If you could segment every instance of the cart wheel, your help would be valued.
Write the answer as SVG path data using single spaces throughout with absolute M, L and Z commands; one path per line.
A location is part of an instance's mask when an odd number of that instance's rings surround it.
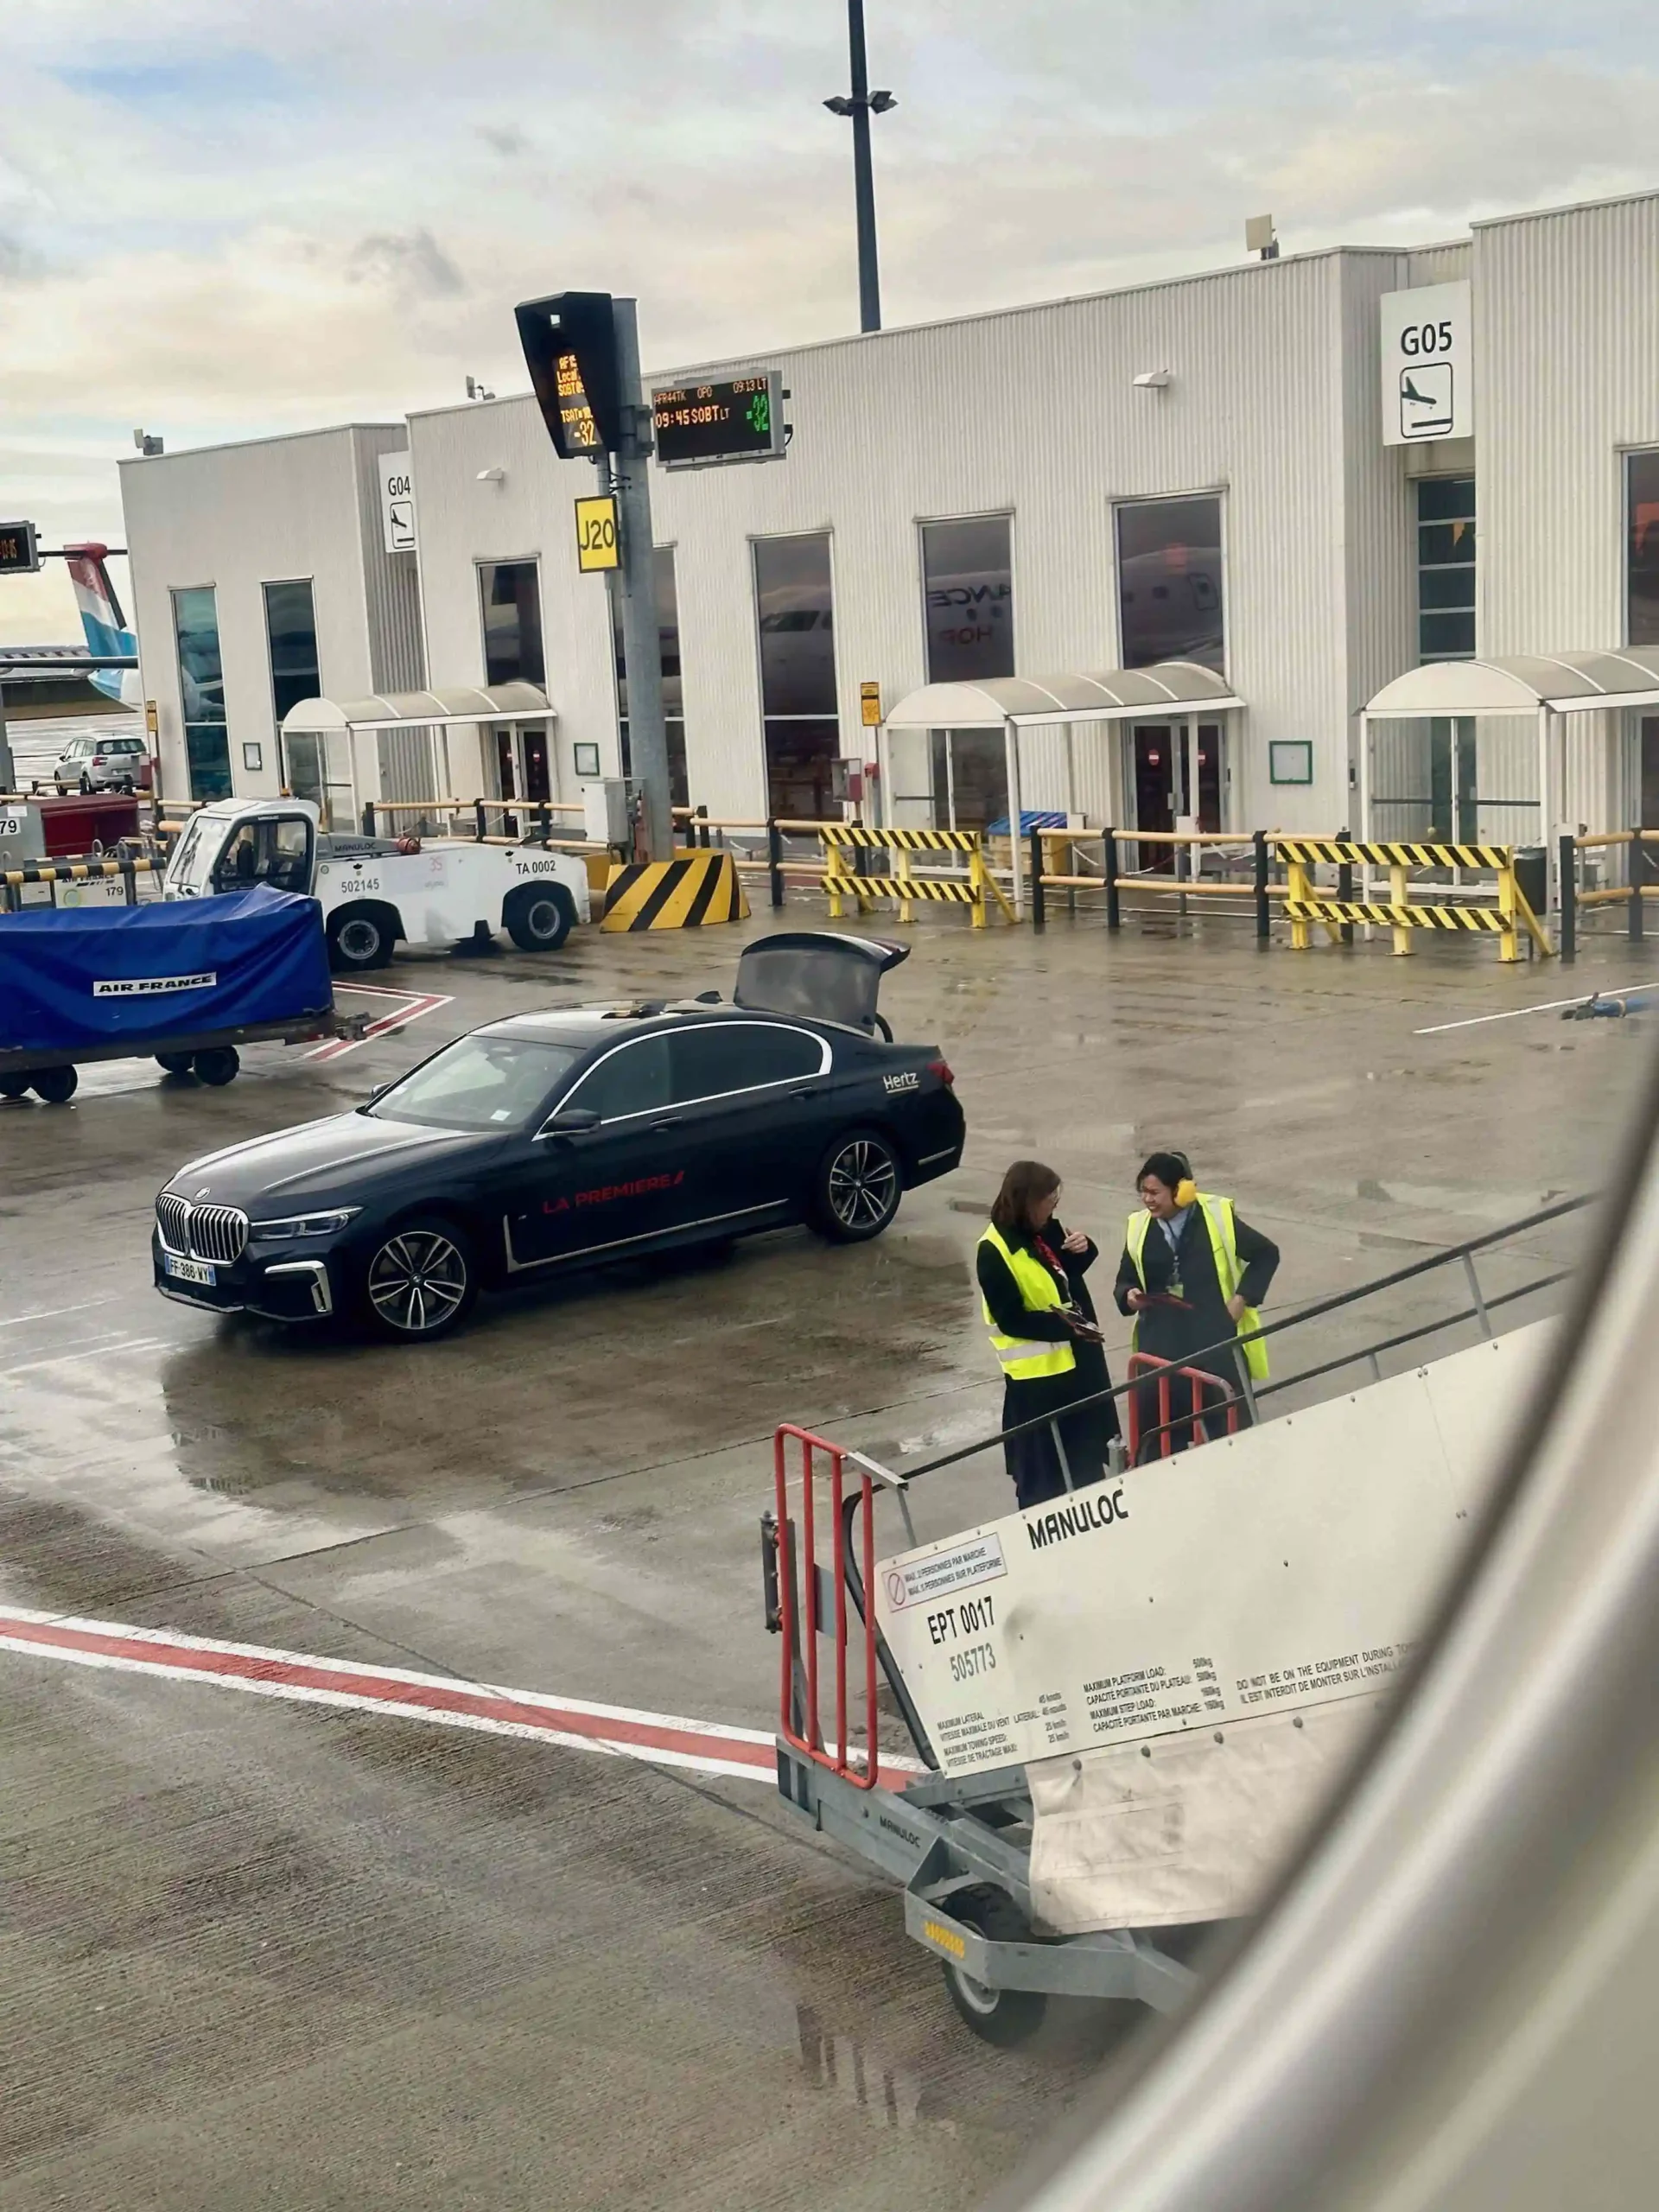
M 155 1055 L 157 1065 L 168 1074 L 173 1076 L 184 1076 L 192 1072 L 194 1055 L 188 1052 L 163 1052 Z
M 516 947 L 525 951 L 553 951 L 562 947 L 575 920 L 575 909 L 569 893 L 562 884 L 520 886 L 509 894 L 504 905 L 503 920 Z
M 239 1070 L 239 1056 L 234 1047 L 226 1046 L 201 1050 L 194 1055 L 194 1070 L 198 1080 L 211 1086 L 221 1087 L 233 1081 Z
M 1007 2049 L 1024 2042 L 1037 2031 L 1046 2015 L 1047 1999 L 1043 1993 L 990 1987 L 976 1980 L 954 1961 L 943 1961 L 944 1975 L 952 2005 L 967 2025 L 985 2042 Z M 950 1915 L 992 1941 L 1023 1942 L 1031 1941 L 1031 1929 L 1021 1913 L 1004 1892 L 987 1886 L 955 1892 L 946 1902 Z
M 0 1077 L 0 1098 L 16 1100 L 25 1096 L 30 1086 L 30 1079 L 28 1076 L 8 1075 Z
M 78 1074 L 73 1065 L 65 1065 L 40 1071 L 31 1077 L 30 1082 L 37 1096 L 47 1104 L 64 1104 L 73 1097 L 78 1086 Z

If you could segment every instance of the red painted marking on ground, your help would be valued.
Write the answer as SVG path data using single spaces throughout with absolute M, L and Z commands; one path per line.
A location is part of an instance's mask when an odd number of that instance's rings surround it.
M 0 1645 L 213 1680 L 230 1686 L 257 1687 L 281 1694 L 320 1696 L 334 1700 L 587 1742 L 649 1758 L 654 1755 L 770 1779 L 775 1772 L 775 1753 L 770 1737 L 678 1718 L 444 1681 L 441 1678 L 211 1642 L 110 1624 L 64 1620 L 19 1611 L 0 1611 Z
M 336 984 L 336 991 L 397 1000 L 403 1002 L 394 1010 L 368 1024 L 361 1038 L 333 1039 L 314 1048 L 305 1056 L 315 1060 L 329 1060 L 341 1057 L 388 1031 L 401 1028 L 454 1001 L 454 995 L 405 992 L 361 984 Z

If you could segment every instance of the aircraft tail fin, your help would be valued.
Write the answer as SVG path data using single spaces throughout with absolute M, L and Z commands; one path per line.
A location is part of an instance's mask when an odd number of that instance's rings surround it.
M 137 654 L 137 645 L 107 570 L 108 548 L 100 543 L 90 542 L 66 547 L 66 563 L 73 589 L 88 649 L 96 658 Z M 94 671 L 89 679 L 94 688 L 124 703 L 135 703 L 139 691 L 137 671 L 111 670 Z

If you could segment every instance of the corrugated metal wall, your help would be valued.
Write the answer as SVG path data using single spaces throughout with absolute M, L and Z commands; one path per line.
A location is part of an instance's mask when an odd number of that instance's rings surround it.
M 401 423 L 334 429 L 126 463 L 121 474 L 127 542 L 132 554 L 133 596 L 146 693 L 159 702 L 165 791 L 181 796 L 188 788 L 171 592 L 208 583 L 215 588 L 232 771 L 238 792 L 272 796 L 280 778 L 262 584 L 306 578 L 312 582 L 321 683 L 327 694 L 360 697 L 375 685 L 365 591 L 358 442 L 365 436 L 400 444 Z M 259 767 L 248 766 L 243 747 L 259 747 Z
M 1482 224 L 1474 231 L 1475 323 L 1480 517 L 1479 623 L 1482 650 L 1490 653 L 1553 652 L 1624 644 L 1624 452 L 1659 442 L 1659 194 Z M 1637 799 L 1628 759 L 1630 735 L 1612 714 L 1562 719 L 1559 785 L 1564 821 L 1606 830 L 1628 823 Z
M 380 692 L 422 689 L 427 681 L 416 554 L 386 550 L 377 462 L 380 453 L 402 450 L 408 442 L 404 427 L 355 426 L 353 433 L 364 596 L 373 691 Z M 438 791 L 432 730 L 423 728 L 381 735 L 376 741 L 381 799 L 406 800 L 451 796 Z M 396 815 L 393 828 L 416 828 L 412 816 Z
M 1248 705 L 1236 745 L 1232 815 L 1327 827 L 1344 793 L 1351 677 L 1344 662 L 1349 588 L 1344 535 L 1343 257 L 1322 254 L 1073 302 L 674 372 L 688 378 L 765 359 L 783 368 L 794 438 L 784 463 L 652 477 L 657 539 L 676 546 L 691 791 L 715 813 L 758 814 L 765 802 L 750 541 L 757 534 L 831 531 L 842 748 L 868 751 L 857 719 L 858 683 L 876 679 L 889 703 L 925 680 L 919 522 L 963 514 L 1011 511 L 1017 666 L 1026 672 L 1113 666 L 1119 658 L 1111 512 L 1115 499 L 1215 489 L 1224 493 L 1230 674 Z M 573 741 L 593 740 L 614 758 L 614 708 L 603 585 L 575 573 L 570 500 L 593 488 L 591 467 L 555 461 L 533 403 L 523 399 L 419 416 L 411 424 L 432 680 L 477 680 L 483 673 L 474 567 L 480 558 L 541 557 L 550 685 L 558 707 L 563 775 Z M 1265 745 L 1271 734 L 1313 739 L 1319 779 L 1312 789 L 1268 791 Z M 1077 749 L 1083 801 L 1096 816 L 1112 808 L 1108 733 L 1080 732 Z M 1028 804 L 1062 803 L 1062 741 L 1027 739 Z M 1167 368 L 1167 391 L 1135 389 L 1136 374 Z M 505 470 L 499 486 L 477 481 L 493 466 Z

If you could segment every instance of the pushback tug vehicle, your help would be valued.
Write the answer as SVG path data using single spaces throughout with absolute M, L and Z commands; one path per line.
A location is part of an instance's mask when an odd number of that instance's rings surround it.
M 193 815 L 169 861 L 163 883 L 163 899 L 175 900 L 245 890 L 257 884 L 315 898 L 322 909 L 330 964 L 338 972 L 361 972 L 385 966 L 399 941 L 448 949 L 504 931 L 521 950 L 543 952 L 559 950 L 575 925 L 590 918 L 588 879 L 582 859 L 534 845 L 511 847 L 460 841 L 435 842 L 324 831 L 317 806 L 308 801 L 280 798 L 211 802 Z

